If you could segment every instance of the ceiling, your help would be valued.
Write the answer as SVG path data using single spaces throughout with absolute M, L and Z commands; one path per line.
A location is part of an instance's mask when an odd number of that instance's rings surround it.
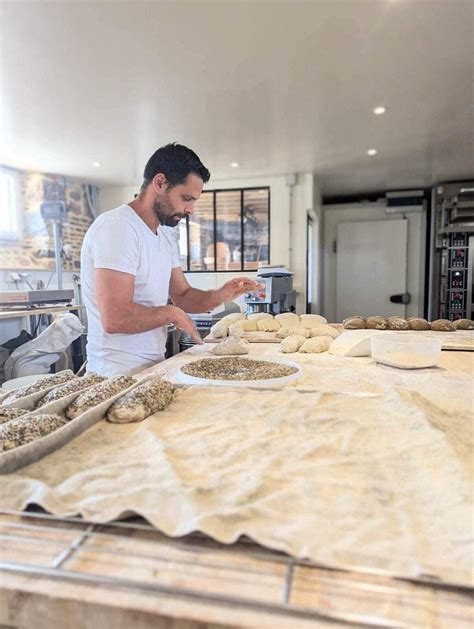
M 156 148 L 174 139 L 193 148 L 211 170 L 213 180 L 314 171 L 325 195 L 342 195 L 365 191 L 426 186 L 438 181 L 472 177 L 474 173 L 474 2 L 469 0 L 322 0 L 181 2 L 177 0 L 148 2 L 0 2 L 1 63 L 0 67 L 2 163 L 15 167 L 74 176 L 100 184 L 132 185 L 140 181 L 145 161 Z M 388 108 L 383 116 L 374 116 L 372 109 L 381 104 Z M 367 155 L 369 147 L 379 150 L 374 158 Z M 229 166 L 234 161 L 241 163 L 239 169 Z

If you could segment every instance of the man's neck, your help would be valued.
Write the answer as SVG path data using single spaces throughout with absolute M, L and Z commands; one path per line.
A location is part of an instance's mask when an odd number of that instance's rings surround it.
M 152 201 L 142 197 L 142 194 L 139 194 L 136 199 L 128 204 L 145 223 L 153 233 L 156 233 L 160 224 L 160 222 L 153 209 Z

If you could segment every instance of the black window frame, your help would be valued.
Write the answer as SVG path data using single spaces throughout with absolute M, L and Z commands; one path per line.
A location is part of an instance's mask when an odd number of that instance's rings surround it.
M 271 226 L 270 222 L 271 214 L 271 190 L 270 186 L 262 186 L 253 187 L 223 188 L 204 190 L 203 193 L 213 193 L 213 227 L 214 249 L 214 260 L 217 261 L 217 224 L 216 195 L 220 192 L 240 192 L 240 212 L 241 234 L 241 268 L 228 270 L 190 270 L 190 244 L 189 215 L 186 219 L 187 251 L 187 270 L 182 269 L 184 273 L 202 274 L 217 273 L 254 273 L 258 270 L 249 270 L 244 268 L 245 260 L 244 249 L 245 245 L 244 232 L 244 218 L 243 209 L 244 193 L 248 191 L 263 190 L 268 190 L 268 264 L 270 264 L 271 246 Z

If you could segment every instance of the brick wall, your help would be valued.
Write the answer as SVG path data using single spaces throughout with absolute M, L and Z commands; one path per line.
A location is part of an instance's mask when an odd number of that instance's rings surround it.
M 46 201 L 59 200 L 65 201 L 68 208 L 68 223 L 63 228 L 63 241 L 72 247 L 72 255 L 62 259 L 62 267 L 64 271 L 77 271 L 80 267 L 80 253 L 84 235 L 93 220 L 86 198 L 85 184 L 59 175 L 21 172 L 21 193 L 23 213 L 23 234 L 21 242 L 0 243 L 0 268 L 16 270 L 54 270 L 55 266 L 52 226 L 47 224 L 41 219 L 40 204 Z

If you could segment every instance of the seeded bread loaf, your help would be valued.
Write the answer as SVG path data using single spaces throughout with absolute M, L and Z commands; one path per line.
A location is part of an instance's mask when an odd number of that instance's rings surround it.
M 72 393 L 80 391 L 90 386 L 103 382 L 106 378 L 93 373 L 89 373 L 82 377 L 71 380 L 55 388 L 49 392 L 36 403 L 36 408 L 39 408 L 51 402 L 62 398 Z
M 438 331 L 454 331 L 456 330 L 455 326 L 453 322 L 446 319 L 439 319 L 432 322 L 431 323 L 431 330 Z
M 73 419 L 82 413 L 112 397 L 121 391 L 129 387 L 135 383 L 134 379 L 128 376 L 115 376 L 89 388 L 77 397 L 67 409 L 66 414 L 69 419 Z
M 469 319 L 460 319 L 453 322 L 456 330 L 470 330 L 474 329 L 474 321 L 473 321 Z
M 173 394 L 173 388 L 170 383 L 158 377 L 146 381 L 136 387 L 113 403 L 109 409 L 107 415 L 107 421 L 114 423 L 120 423 L 139 422 L 158 411 L 162 411 L 169 405 L 172 400 Z
M 15 418 L 0 427 L 0 452 L 7 451 L 36 440 L 52 432 L 67 423 L 67 419 L 58 415 L 50 414 L 42 414 Z
M 9 407 L 0 407 L 0 425 L 26 414 L 28 411 L 24 409 Z
M 365 329 L 366 324 L 365 322 L 365 318 L 358 316 L 352 316 L 345 319 L 344 318 L 343 325 L 344 329 L 350 329 L 348 330 L 357 329 Z
M 388 319 L 387 326 L 389 330 L 406 330 L 411 329 L 407 320 L 401 317 L 389 317 Z
M 386 317 L 376 316 L 371 316 L 366 318 L 366 329 L 374 329 L 383 330 L 387 329 L 388 323 Z
M 426 319 L 418 317 L 409 317 L 408 320 L 409 326 L 411 330 L 420 331 L 428 330 L 430 329 L 430 325 L 428 321 Z
M 75 378 L 73 372 L 69 370 L 65 370 L 56 374 L 47 375 L 39 379 L 33 383 L 19 388 L 13 391 L 8 397 L 3 400 L 2 404 L 8 404 L 22 398 L 39 392 L 43 389 L 61 385 L 66 382 Z

